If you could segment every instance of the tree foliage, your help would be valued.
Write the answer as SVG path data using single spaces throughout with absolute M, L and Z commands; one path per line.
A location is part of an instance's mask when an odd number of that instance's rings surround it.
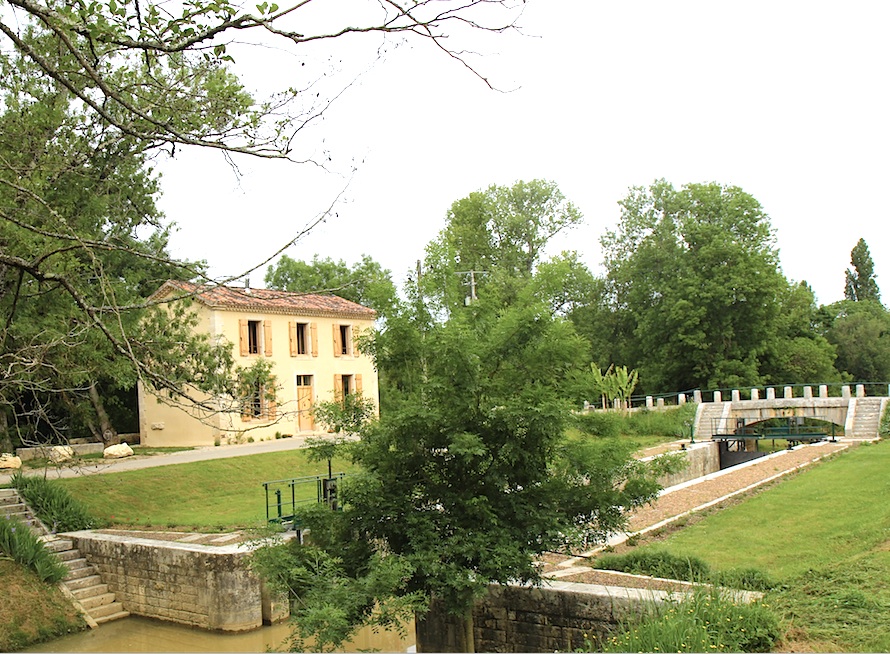
M 874 264 L 867 245 L 861 237 L 851 252 L 851 263 L 854 268 L 846 270 L 845 299 L 853 301 L 871 301 L 880 302 L 880 294 L 874 272 Z
M 551 222 L 547 201 L 525 206 L 524 237 L 503 248 L 492 245 L 506 230 L 480 213 L 462 213 L 467 206 L 510 204 L 530 188 L 520 182 L 517 193 L 491 190 L 455 204 L 446 229 L 428 249 L 430 259 L 442 265 L 405 290 L 407 295 L 369 344 L 387 397 L 379 419 L 360 429 L 361 438 L 349 451 L 361 473 L 348 477 L 341 490 L 342 512 L 308 512 L 303 518 L 320 540 L 313 540 L 317 560 L 337 559 L 337 566 L 326 581 L 316 575 L 317 583 L 340 589 L 373 577 L 381 556 L 402 572 L 399 579 L 384 590 L 424 613 L 426 599 L 467 620 L 473 603 L 491 583 L 540 582 L 537 558 L 545 552 L 602 541 L 606 534 L 623 527 L 629 511 L 656 496 L 659 467 L 633 460 L 627 447 L 616 441 L 568 440 L 565 433 L 571 407 L 569 397 L 573 376 L 589 363 L 589 348 L 565 313 L 558 279 L 589 281 L 570 256 L 540 261 L 548 236 L 574 221 L 574 210 Z M 433 280 L 449 281 L 454 268 L 473 261 L 484 262 L 488 275 L 470 304 L 458 303 Z M 301 610 L 315 611 L 312 593 L 303 591 L 297 604 Z M 372 615 L 373 597 L 368 598 L 357 616 Z M 534 183 L 550 197 L 557 196 L 554 186 Z M 632 374 L 625 369 L 624 388 L 629 392 Z M 494 214 L 515 218 L 511 210 L 500 208 Z M 456 263 L 440 256 L 446 251 L 457 255 Z M 341 618 L 329 611 L 330 625 Z M 465 227 L 476 236 L 460 237 Z
M 739 188 L 714 184 L 690 184 L 678 189 L 662 180 L 647 188 L 634 188 L 621 203 L 622 216 L 617 228 L 603 237 L 611 329 L 614 337 L 624 342 L 618 348 L 622 359 L 640 370 L 640 377 L 647 390 L 670 391 L 702 387 L 714 388 L 758 385 L 785 374 L 781 361 L 769 362 L 771 353 L 785 346 L 791 325 L 783 325 L 784 301 L 793 301 L 795 294 L 779 269 L 778 253 L 769 219 L 756 199 Z M 801 349 L 814 348 L 830 356 L 826 342 L 800 343 Z
M 265 277 L 267 287 L 291 292 L 332 294 L 374 309 L 380 317 L 385 317 L 393 308 L 397 300 L 397 292 L 389 270 L 383 269 L 380 264 L 367 255 L 363 255 L 361 260 L 351 267 L 343 260 L 336 261 L 331 258 L 320 259 L 316 254 L 311 262 L 297 261 L 284 254 L 278 262 L 268 268 Z
M 427 247 L 421 289 L 426 296 L 435 300 L 438 307 L 449 311 L 457 309 L 484 293 L 501 295 L 502 302 L 509 304 L 514 301 L 519 288 L 526 284 L 543 260 L 546 246 L 553 236 L 580 223 L 582 216 L 574 204 L 567 200 L 554 182 L 543 180 L 520 181 L 509 187 L 493 185 L 483 191 L 477 191 L 453 203 L 446 217 L 446 226 Z M 567 266 L 582 267 L 576 258 L 567 259 Z
M 836 367 L 849 381 L 866 382 L 881 382 L 890 380 L 890 313 L 877 301 L 857 301 L 845 300 L 822 308 L 821 312 L 825 326 L 825 337 L 835 346 L 837 353 Z

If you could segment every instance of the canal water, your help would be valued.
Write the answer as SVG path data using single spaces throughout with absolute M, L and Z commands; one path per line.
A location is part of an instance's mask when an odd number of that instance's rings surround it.
M 103 625 L 96 629 L 92 629 L 35 646 L 23 651 L 32 652 L 248 652 L 287 651 L 286 640 L 289 634 L 288 623 L 263 627 L 254 631 L 232 634 L 202 630 L 159 620 L 132 616 Z M 369 628 L 361 630 L 353 641 L 346 644 L 343 651 L 351 652 L 373 650 L 385 652 L 406 652 L 414 643 L 414 627 L 413 622 L 406 626 L 406 638 L 402 640 L 397 633 L 382 631 L 376 633 Z

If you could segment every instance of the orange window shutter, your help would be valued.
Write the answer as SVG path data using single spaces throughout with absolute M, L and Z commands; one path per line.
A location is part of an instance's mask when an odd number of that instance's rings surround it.
M 362 374 L 355 374 L 354 377 L 355 392 L 358 396 L 362 394 Z
M 270 400 L 267 405 L 267 415 L 268 419 L 272 420 L 276 419 L 276 414 L 277 408 L 276 404 L 274 400 Z
M 272 335 L 271 320 L 264 320 L 263 325 L 265 353 L 265 356 L 272 356 Z
M 297 326 L 295 321 L 289 321 L 288 324 L 289 341 L 290 351 L 290 356 L 293 357 L 297 356 L 297 334 L 296 330 Z
M 310 323 L 311 352 L 313 357 L 318 357 L 318 336 L 317 323 Z
M 340 325 L 336 323 L 332 325 L 333 329 L 333 348 L 335 357 L 340 357 L 342 353 L 342 343 L 341 338 Z
M 334 374 L 334 396 L 336 401 L 342 400 L 342 375 L 338 374 Z
M 240 356 L 248 356 L 249 352 L 248 320 L 242 318 L 239 322 L 239 334 Z
M 352 352 L 353 356 L 359 356 L 358 338 L 360 330 L 353 326 L 351 330 L 352 338 Z

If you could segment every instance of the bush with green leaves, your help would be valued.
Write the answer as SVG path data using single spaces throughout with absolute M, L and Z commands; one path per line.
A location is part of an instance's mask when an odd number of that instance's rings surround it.
M 704 561 L 696 557 L 682 557 L 663 550 L 647 549 L 624 554 L 609 554 L 599 557 L 595 562 L 596 568 L 612 570 L 633 574 L 647 575 L 656 577 L 692 581 L 700 581 L 709 575 L 709 567 Z
M 11 483 L 18 491 L 23 500 L 27 503 L 36 516 L 53 532 L 74 531 L 99 527 L 99 521 L 92 517 L 83 505 L 73 498 L 65 488 L 43 477 L 37 476 L 25 476 L 17 472 L 12 478 Z
M 33 570 L 41 580 L 50 583 L 56 583 L 65 577 L 68 571 L 64 564 L 55 556 L 26 524 L 17 518 L 8 516 L 0 520 L 0 551 L 11 559 Z
M 665 550 L 655 549 L 644 549 L 622 554 L 604 554 L 595 561 L 595 568 L 656 577 L 702 583 L 730 588 L 753 591 L 766 591 L 776 587 L 776 582 L 760 570 L 749 568 L 732 569 L 712 572 L 706 562 L 697 557 L 678 556 Z
M 778 617 L 764 604 L 757 602 L 749 604 L 741 603 L 724 591 L 702 588 L 678 601 L 651 604 L 641 613 L 630 617 L 622 623 L 618 633 L 601 644 L 603 652 L 769 652 L 781 633 Z

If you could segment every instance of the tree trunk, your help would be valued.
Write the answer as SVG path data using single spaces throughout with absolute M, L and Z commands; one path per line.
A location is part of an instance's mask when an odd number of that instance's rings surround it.
M 8 429 L 8 420 L 6 412 L 0 408 L 0 454 L 7 453 L 14 454 L 14 450 L 11 436 Z
M 90 399 L 99 422 L 100 438 L 105 446 L 119 444 L 120 440 L 117 432 L 114 428 L 112 424 L 96 387 L 95 382 L 91 382 L 88 390 Z
M 462 620 L 463 626 L 463 641 L 461 651 L 469 653 L 475 653 L 474 625 L 473 612 L 473 607 L 471 606 L 464 615 Z

